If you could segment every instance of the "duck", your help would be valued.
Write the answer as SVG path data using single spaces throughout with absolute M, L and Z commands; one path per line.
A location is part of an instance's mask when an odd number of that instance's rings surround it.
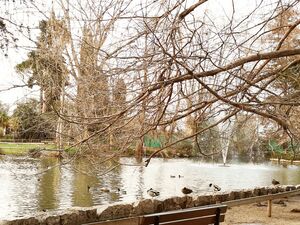
M 88 184 L 87 186 L 87 190 L 90 191 L 91 188 Z
M 272 179 L 272 183 L 273 185 L 277 185 L 281 183 L 280 182 L 274 179 Z
M 123 194 L 127 194 L 128 193 L 124 190 L 119 189 L 121 188 L 117 188 L 118 192 Z
M 155 197 L 156 197 L 160 195 L 160 192 L 157 191 L 151 188 L 148 190 L 147 189 L 148 196 L 149 194 L 152 198 Z
M 209 187 L 213 187 L 214 191 L 221 191 L 221 189 L 218 185 L 210 183 L 209 186 Z
M 108 192 L 106 193 L 110 192 L 110 190 L 106 188 L 100 188 L 100 191 L 104 192 Z
M 188 194 L 192 193 L 193 191 L 191 189 L 184 187 L 185 188 L 181 188 L 183 189 L 181 190 L 183 194 L 187 195 Z
M 184 176 L 180 175 L 177 176 L 180 178 L 184 178 Z
M 175 178 L 177 176 L 173 175 L 170 175 L 170 178 Z

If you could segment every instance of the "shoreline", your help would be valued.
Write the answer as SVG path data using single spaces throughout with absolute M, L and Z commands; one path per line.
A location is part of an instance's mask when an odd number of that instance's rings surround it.
M 252 189 L 244 189 L 228 192 L 208 193 L 201 195 L 193 195 L 181 197 L 177 196 L 160 200 L 154 199 L 145 199 L 129 203 L 124 203 L 122 204 L 116 203 L 105 205 L 101 205 L 90 207 L 74 207 L 60 211 L 51 211 L 35 213 L 33 216 L 29 216 L 18 218 L 11 220 L 0 220 L 0 225 L 14 225 L 19 224 L 30 225 L 57 225 L 61 224 L 68 225 L 79 225 L 83 223 L 98 222 L 109 220 L 123 219 L 130 218 L 134 218 L 148 214 L 195 207 L 212 205 L 221 203 L 226 204 L 235 200 L 239 201 L 244 198 L 247 202 L 248 198 L 261 196 L 263 197 L 272 194 L 281 193 L 285 196 L 290 195 L 295 195 L 300 197 L 297 193 L 300 193 L 300 184 L 296 185 L 266 186 Z M 247 204 L 240 206 L 235 206 L 229 209 L 225 216 L 225 221 L 231 221 L 232 219 L 245 218 L 245 213 L 241 209 L 247 208 Z M 266 210 L 261 210 L 259 207 L 259 210 L 263 211 L 264 216 L 267 217 Z M 249 211 L 253 211 L 253 207 L 251 204 Z M 240 215 L 241 211 L 244 214 L 240 217 L 235 215 Z M 233 225 L 233 223 L 231 222 L 224 225 Z M 254 212 L 254 218 L 256 218 L 256 213 Z M 274 216 L 276 213 L 274 210 Z M 293 225 L 297 224 L 289 224 Z
M 291 161 L 289 158 L 289 160 L 287 159 L 280 159 L 280 160 L 276 158 L 270 158 L 269 160 L 273 162 L 275 162 L 275 161 L 280 163 L 284 162 L 285 163 L 289 163 L 290 165 Z M 293 164 L 296 163 L 296 164 L 300 164 L 300 160 L 295 160 L 294 159 Z

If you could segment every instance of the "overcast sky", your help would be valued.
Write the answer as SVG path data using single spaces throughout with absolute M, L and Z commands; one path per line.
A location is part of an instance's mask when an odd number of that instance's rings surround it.
M 14 88 L 10 90 L 5 90 L 15 85 L 20 85 L 24 84 L 21 75 L 17 74 L 14 69 L 15 65 L 25 59 L 28 51 L 23 48 L 16 49 L 10 49 L 6 58 L 3 52 L 0 52 L 0 100 L 1 102 L 6 103 L 12 106 L 13 105 L 29 96 L 38 96 L 38 92 L 27 88 Z M 33 28 L 32 35 L 34 38 L 34 32 L 37 33 L 37 24 L 43 17 L 43 15 L 39 13 L 36 8 L 27 9 L 24 13 L 24 5 L 19 5 L 17 0 L 15 5 L 6 1 L 0 1 L 0 15 L 8 15 L 4 12 L 13 12 L 13 18 L 23 22 Z M 215 15 L 214 21 L 226 21 L 226 16 L 230 18 L 232 10 L 232 0 L 211 0 L 201 6 L 200 12 L 207 8 Z M 245 0 L 241 1 L 235 1 L 235 8 L 239 15 L 245 14 L 256 6 L 259 1 L 255 0 Z M 19 45 L 30 46 L 35 46 L 25 38 L 20 37 Z M 48 1 L 49 6 L 44 6 L 46 1 L 42 1 L 44 5 L 41 7 L 45 11 L 51 5 L 51 1 Z M 193 3 L 193 0 L 188 2 Z M 37 0 L 37 4 L 39 4 Z

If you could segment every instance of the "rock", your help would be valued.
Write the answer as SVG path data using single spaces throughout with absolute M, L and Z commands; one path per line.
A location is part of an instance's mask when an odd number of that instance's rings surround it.
M 260 188 L 260 195 L 267 195 L 267 189 L 265 187 L 261 187 L 263 188 Z
M 253 193 L 254 198 L 256 196 L 260 196 L 261 194 L 260 195 L 261 189 L 259 188 L 255 188 L 252 193 Z
M 100 214 L 98 212 L 98 220 L 102 221 L 103 220 L 107 220 L 118 219 L 126 217 L 129 217 L 133 209 L 133 208 L 132 204 L 117 204 L 119 205 L 114 205 L 110 206 L 103 210 Z M 151 208 L 152 205 L 148 202 L 148 206 L 147 204 L 142 204 L 142 206 L 147 208 L 147 209 Z M 141 205 L 140 206 L 141 208 Z
M 286 187 L 286 191 L 289 191 L 296 190 L 296 187 L 293 185 L 287 185 Z
M 182 209 L 186 208 L 186 201 L 185 197 L 170 197 L 172 198 L 165 199 L 163 202 L 163 211 L 169 211 L 173 210 Z M 192 197 L 188 196 L 186 197 L 190 197 L 190 198 Z
M 241 193 L 243 192 L 239 191 L 231 191 L 233 192 L 229 193 L 229 199 L 235 200 L 240 199 L 242 198 Z
M 1 221 L 0 224 L 7 225 L 40 225 L 40 222 L 34 217 L 26 217 L 22 218 L 8 221 Z
M 212 195 L 205 195 L 201 196 L 197 196 L 194 200 L 193 203 L 194 201 L 194 206 L 202 206 L 211 204 L 213 201 Z
M 76 212 L 71 213 L 70 211 L 70 213 L 66 213 L 60 216 L 60 225 L 80 225 L 78 215 Z
M 48 225 L 55 225 L 60 224 L 60 216 L 51 216 L 47 217 L 44 221 L 43 224 Z
M 284 192 L 285 190 L 285 188 L 281 186 L 277 186 L 276 189 L 277 189 L 277 193 Z
M 94 209 L 90 208 L 92 209 L 86 210 L 86 214 L 87 222 L 94 222 L 98 220 L 97 209 L 93 208 Z
M 244 190 L 243 192 L 243 196 L 244 198 L 248 198 L 253 197 L 253 191 L 251 190 Z
M 266 187 L 266 190 L 267 194 L 272 194 L 272 187 Z
M 254 206 L 261 207 L 267 207 L 267 205 L 268 204 L 259 202 L 253 205 L 256 205 Z
M 137 201 L 139 202 L 134 203 L 133 208 L 130 214 L 130 216 L 136 216 L 145 214 L 149 214 L 153 213 L 162 212 L 163 210 L 163 202 L 158 200 L 144 199 L 146 200 Z
M 186 208 L 190 208 L 196 206 L 194 204 L 193 197 L 189 196 L 185 196 L 184 199 L 185 197 L 185 206 Z
M 278 200 L 273 200 L 272 203 L 277 204 L 285 204 L 284 200 L 280 200 L 282 199 Z
M 213 203 L 219 203 L 223 202 L 228 201 L 229 197 L 229 193 L 218 193 L 220 194 L 213 195 L 212 199 L 213 201 Z
M 291 212 L 296 213 L 300 213 L 300 208 L 295 208 L 291 210 Z

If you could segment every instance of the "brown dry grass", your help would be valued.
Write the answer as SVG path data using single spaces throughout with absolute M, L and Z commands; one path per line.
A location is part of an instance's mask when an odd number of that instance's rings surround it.
M 267 207 L 259 207 L 255 204 L 244 205 L 230 208 L 227 212 L 225 218 L 225 222 L 221 225 L 263 225 L 267 224 L 274 225 L 300 225 L 300 213 L 292 213 L 291 210 L 295 208 L 300 209 L 300 196 L 295 196 L 287 199 L 283 199 L 286 203 L 286 207 L 279 204 L 272 204 L 272 217 L 267 217 Z

